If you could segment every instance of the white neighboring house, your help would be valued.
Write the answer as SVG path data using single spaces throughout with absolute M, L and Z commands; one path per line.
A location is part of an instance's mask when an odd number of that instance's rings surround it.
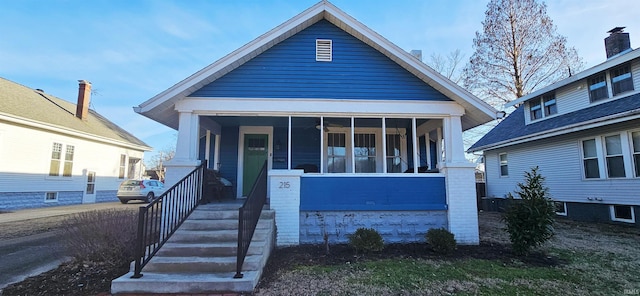
M 516 183 L 524 181 L 523 175 L 533 167 L 538 166 L 552 197 L 556 201 L 557 213 L 577 220 L 596 221 L 613 221 L 640 225 L 636 217 L 640 204 L 640 50 L 631 50 L 629 35 L 619 27 L 610 31 L 611 35 L 605 39 L 607 58 L 605 62 L 511 102 L 507 106 L 517 106 L 516 110 L 470 148 L 470 152 L 483 151 L 486 168 L 487 196 L 501 198 L 516 189 Z
M 120 182 L 127 178 L 136 178 L 142 175 L 142 160 L 144 151 L 150 151 L 151 147 L 89 108 L 91 84 L 83 80 L 79 81 L 79 92 L 77 104 L 66 101 L 37 89 L 32 89 L 0 77 L 0 210 L 6 210 L 110 201 L 117 201 L 116 192 Z

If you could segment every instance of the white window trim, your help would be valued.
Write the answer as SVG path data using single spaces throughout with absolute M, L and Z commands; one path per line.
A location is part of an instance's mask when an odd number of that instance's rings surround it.
M 581 172 L 582 180 L 585 181 L 600 180 L 607 179 L 606 162 L 605 163 L 603 136 L 596 136 L 592 137 L 584 138 L 579 140 L 578 144 L 580 152 L 581 168 Z M 586 178 L 586 171 L 584 165 L 584 151 L 583 142 L 588 140 L 595 140 L 596 153 L 596 157 L 598 164 L 599 178 Z
M 47 203 L 55 203 L 59 201 L 58 196 L 59 195 L 58 192 L 45 192 L 44 197 L 44 202 Z M 47 195 L 50 193 L 53 193 L 55 195 L 55 199 L 47 199 Z
M 631 219 L 627 219 L 619 218 L 615 217 L 615 211 L 614 206 L 617 206 L 615 205 L 611 205 L 609 206 L 610 210 L 610 216 L 612 221 L 622 222 L 631 223 L 635 223 L 635 207 L 631 205 L 616 205 L 619 206 L 629 206 L 631 210 Z
M 636 166 L 635 162 L 634 158 L 635 159 L 634 155 L 635 155 L 633 144 L 633 133 L 640 133 L 640 130 L 631 130 L 627 132 L 628 142 L 628 146 L 630 158 L 631 168 L 630 166 L 631 172 L 631 176 L 634 178 L 640 178 L 640 175 L 636 175 L 635 166 Z
M 49 142 L 50 143 L 47 147 L 46 152 L 45 165 L 46 169 L 44 175 L 46 180 L 52 180 L 69 181 L 73 180 L 77 176 L 73 175 L 77 168 L 78 160 L 78 147 L 77 143 L 52 138 Z M 53 176 L 49 175 L 51 167 L 52 153 L 52 147 L 53 143 L 58 143 L 62 145 L 59 171 L 57 176 Z M 64 170 L 65 158 L 66 150 L 68 146 L 74 146 L 74 157 L 72 169 L 71 176 L 64 176 Z
M 557 203 L 562 203 L 564 210 L 564 212 L 557 212 L 556 210 L 555 214 L 559 216 L 567 216 L 567 209 L 566 202 L 560 201 L 554 201 L 554 203 L 559 202 Z M 554 206 L 555 208 L 555 203 Z
M 327 132 L 323 132 L 323 163 L 325 171 L 328 167 L 328 133 L 345 133 L 346 155 L 345 159 L 346 163 L 346 173 L 332 173 L 322 172 L 328 174 L 356 174 L 360 175 L 365 174 L 387 174 L 383 161 L 386 156 L 386 149 L 383 148 L 382 132 L 382 128 L 360 127 L 354 128 L 354 134 L 366 133 L 375 134 L 376 138 L 376 173 L 355 173 L 351 164 L 353 163 L 353 140 L 351 131 L 351 127 L 326 127 Z M 386 131 L 385 136 L 394 135 L 399 132 L 401 136 L 400 146 L 401 150 L 401 158 L 408 162 L 406 128 L 387 128 Z M 403 161 L 401 169 L 402 173 L 408 169 L 408 164 Z M 387 173 L 390 174 L 398 174 L 396 173 Z
M 504 152 L 498 154 L 498 169 L 499 177 L 501 178 L 505 178 L 509 177 L 509 172 L 508 157 L 508 153 Z M 507 166 L 507 174 L 505 175 L 502 174 L 502 164 L 501 157 L 502 155 L 506 155 L 507 157 L 506 168 Z

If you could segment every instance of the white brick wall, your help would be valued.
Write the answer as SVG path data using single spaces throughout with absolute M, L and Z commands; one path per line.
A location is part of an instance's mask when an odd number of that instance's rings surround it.
M 276 213 L 276 218 L 277 238 L 276 242 L 277 246 L 299 245 L 300 239 L 299 235 L 300 231 L 300 180 L 303 170 L 272 170 L 268 172 L 269 178 L 269 186 L 270 206 Z
M 448 213 L 448 221 L 449 231 L 453 233 L 458 244 L 479 244 L 479 236 L 477 207 L 474 170 L 476 165 L 468 163 L 446 163 L 441 168 L 441 172 L 445 174 L 445 179 L 447 195 Z

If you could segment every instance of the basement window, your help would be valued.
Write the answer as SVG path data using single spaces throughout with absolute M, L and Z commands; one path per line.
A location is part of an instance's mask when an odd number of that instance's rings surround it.
M 319 61 L 328 62 L 332 61 L 332 40 L 321 39 L 317 39 L 316 42 L 316 61 Z
M 635 218 L 634 209 L 632 206 L 628 205 L 611 205 L 610 207 L 611 219 L 613 221 L 625 222 L 630 223 L 635 223 Z
M 57 202 L 58 200 L 58 193 L 56 192 L 46 192 L 45 197 L 45 202 Z
M 555 201 L 554 203 L 555 211 L 556 215 L 563 216 L 567 216 L 567 212 L 566 203 L 564 202 Z

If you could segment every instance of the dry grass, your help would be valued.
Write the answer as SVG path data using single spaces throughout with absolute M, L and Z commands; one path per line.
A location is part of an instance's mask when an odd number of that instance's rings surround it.
M 622 295 L 640 291 L 640 253 L 638 249 L 640 238 L 640 229 L 626 226 L 575 222 L 560 218 L 555 225 L 556 235 L 538 250 L 567 263 L 559 266 L 532 266 L 517 260 L 510 262 L 468 258 L 419 259 L 383 260 L 370 262 L 334 265 L 312 265 L 304 264 L 278 273 L 270 283 L 257 290 L 255 295 L 564 295 Z M 509 240 L 499 213 L 486 213 L 480 213 L 480 227 L 481 241 L 486 243 L 507 244 Z

